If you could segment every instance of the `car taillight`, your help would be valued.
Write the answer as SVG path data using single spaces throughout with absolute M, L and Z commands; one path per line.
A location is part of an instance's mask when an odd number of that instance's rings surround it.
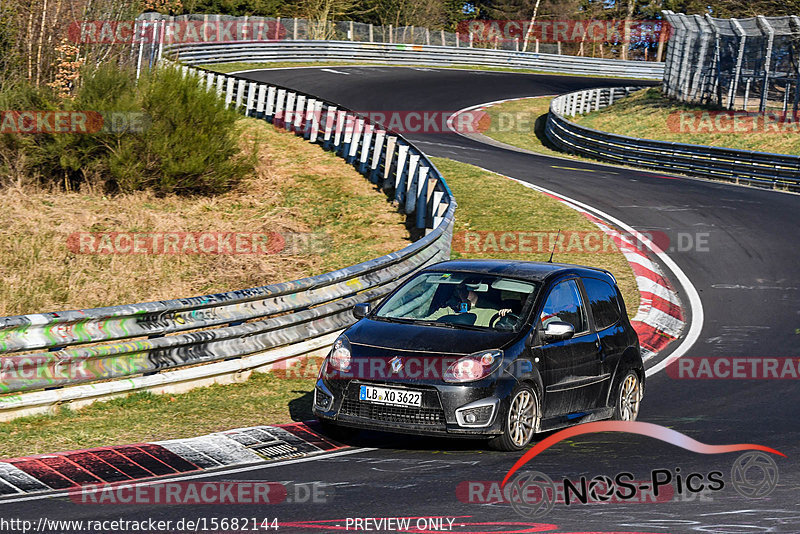
M 493 373 L 499 366 L 502 359 L 502 351 L 496 350 L 484 351 L 469 355 L 461 358 L 449 366 L 443 377 L 446 382 L 455 383 L 469 382 L 482 379 Z

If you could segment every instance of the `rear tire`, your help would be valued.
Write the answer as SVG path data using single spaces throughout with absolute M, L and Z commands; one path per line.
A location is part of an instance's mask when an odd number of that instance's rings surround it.
M 638 416 L 643 395 L 643 389 L 639 375 L 635 370 L 629 369 L 618 382 L 614 392 L 614 412 L 613 419 L 624 421 L 635 421 Z
M 529 445 L 538 429 L 541 416 L 541 410 L 539 398 L 534 388 L 527 384 L 520 384 L 515 387 L 511 395 L 508 409 L 504 415 L 503 433 L 489 441 L 489 447 L 496 450 L 505 451 L 518 451 Z

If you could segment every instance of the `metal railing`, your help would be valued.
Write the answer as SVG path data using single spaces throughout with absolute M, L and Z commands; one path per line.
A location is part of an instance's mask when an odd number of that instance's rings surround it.
M 170 45 L 169 50 L 177 54 L 183 63 L 204 64 L 227 62 L 245 62 L 252 63 L 286 61 L 288 57 L 297 62 L 342 61 L 353 61 L 403 65 L 456 66 L 460 65 L 503 68 L 529 69 L 547 72 L 647 79 L 661 79 L 663 75 L 663 63 L 631 61 L 585 57 L 485 49 L 379 43 L 365 43 L 341 41 L 280 41 L 276 42 L 255 41 L 209 44 L 189 43 Z
M 0 373 L 0 420 L 37 412 L 62 402 L 85 401 L 117 394 L 187 382 L 213 381 L 215 377 L 243 372 L 324 347 L 337 332 L 355 322 L 350 310 L 355 303 L 380 299 L 397 286 L 402 279 L 423 266 L 449 258 L 456 203 L 444 179 L 428 157 L 400 135 L 369 122 L 352 111 L 309 94 L 274 85 L 179 64 L 184 76 L 193 77 L 201 86 L 217 92 L 227 105 L 249 116 L 263 119 L 337 153 L 383 190 L 391 193 L 398 207 L 425 236 L 398 252 L 336 271 L 291 282 L 191 298 L 81 310 L 0 318 Z
M 456 34 L 429 31 L 424 28 L 405 28 L 403 33 L 397 33 L 398 28 L 387 28 L 380 31 L 352 30 L 350 22 L 335 22 L 336 31 L 319 36 L 310 29 L 307 21 L 291 19 L 284 20 L 259 17 L 228 17 L 216 15 L 188 15 L 175 17 L 149 13 L 141 16 L 136 22 L 131 52 L 137 56 L 138 69 L 154 65 L 167 48 L 183 62 L 196 65 L 223 62 L 292 62 L 349 61 L 403 65 L 457 66 L 462 65 L 501 68 L 521 68 L 547 72 L 662 80 L 664 72 L 664 63 L 562 55 L 551 53 L 528 52 L 520 52 L 515 44 L 511 49 L 480 48 L 464 45 Z M 191 39 L 181 38 L 181 30 L 192 35 Z M 542 51 L 550 50 L 543 45 Z
M 788 155 L 643 139 L 603 132 L 577 124 L 567 118 L 606 107 L 641 87 L 587 89 L 566 94 L 552 99 L 545 129 L 546 135 L 550 142 L 561 150 L 619 164 L 626 164 L 666 171 L 675 171 L 691 175 L 727 180 L 762 187 L 790 190 L 800 190 L 800 157 Z

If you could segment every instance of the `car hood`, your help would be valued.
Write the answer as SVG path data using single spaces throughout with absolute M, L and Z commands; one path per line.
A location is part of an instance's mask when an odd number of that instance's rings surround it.
M 365 353 L 354 345 L 364 345 L 373 348 L 369 352 L 375 354 L 374 347 L 390 351 L 419 352 L 447 355 L 464 355 L 488 349 L 501 349 L 515 339 L 520 333 L 489 330 L 482 331 L 460 328 L 436 327 L 375 320 L 364 318 L 347 330 L 346 334 L 353 348 L 354 356 Z

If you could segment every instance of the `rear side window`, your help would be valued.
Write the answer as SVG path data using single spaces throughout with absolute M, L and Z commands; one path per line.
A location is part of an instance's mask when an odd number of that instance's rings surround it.
M 620 306 L 616 290 L 609 284 L 601 280 L 590 278 L 584 278 L 583 283 L 587 294 L 597 330 L 601 330 L 609 327 L 615 324 L 620 318 Z

